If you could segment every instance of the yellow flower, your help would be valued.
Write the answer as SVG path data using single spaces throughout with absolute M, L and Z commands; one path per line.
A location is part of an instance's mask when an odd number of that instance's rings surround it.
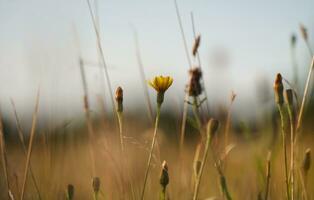
M 154 88 L 158 93 L 163 93 L 171 86 L 173 82 L 173 78 L 169 76 L 164 77 L 162 76 L 156 76 L 154 79 L 148 82 L 150 86 Z
M 162 76 L 156 76 L 154 79 L 148 82 L 150 86 L 154 88 L 157 92 L 157 103 L 159 107 L 160 107 L 164 99 L 164 94 L 167 89 L 171 86 L 173 82 L 173 78 L 169 76 L 164 77 Z

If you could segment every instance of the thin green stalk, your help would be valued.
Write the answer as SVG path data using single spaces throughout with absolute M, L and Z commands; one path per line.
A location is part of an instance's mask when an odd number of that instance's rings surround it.
M 117 112 L 119 127 L 119 128 L 120 144 L 122 153 L 124 153 L 124 141 L 123 137 L 122 122 L 122 112 Z
M 284 108 L 282 104 L 278 104 L 278 108 L 280 115 L 281 121 L 281 125 L 283 148 L 284 163 L 285 171 L 285 177 L 286 191 L 287 199 L 290 200 L 289 184 L 288 171 L 287 156 L 286 141 L 285 124 L 284 112 L 283 108 Z
M 160 193 L 160 197 L 159 200 L 166 200 L 166 187 L 163 187 L 162 185 L 162 189 Z
M 141 195 L 141 200 L 145 199 L 144 198 L 145 191 L 147 183 L 147 180 L 149 172 L 151 165 L 151 161 L 154 148 L 157 137 L 158 123 L 159 125 L 160 112 L 161 104 L 158 104 L 157 107 L 156 115 L 155 126 L 154 131 L 153 138 L 151 146 L 148 160 L 145 174 L 143 187 Z
M 193 105 L 193 111 L 197 125 L 198 129 L 200 132 L 201 134 L 201 123 L 199 110 L 197 97 L 193 97 L 193 102 L 192 107 Z
M 216 155 L 212 145 L 210 145 L 213 157 L 215 167 L 219 175 L 220 181 L 220 185 L 223 195 L 226 196 L 227 200 L 232 200 L 231 194 L 230 193 L 228 189 L 227 182 L 224 174 L 221 168 L 220 162 Z
M 197 175 L 194 191 L 193 200 L 197 200 L 198 198 L 200 182 L 201 182 L 201 177 L 202 177 L 205 165 L 205 164 L 207 160 L 209 149 L 210 143 L 211 141 L 210 130 L 208 127 L 207 132 L 207 137 L 205 149 L 205 152 L 202 159 L 201 164 L 200 170 L 197 174 Z
M 294 200 L 294 128 L 295 130 L 294 122 L 294 118 L 293 109 L 291 105 L 288 105 L 288 110 L 290 125 L 290 129 L 291 133 L 290 138 L 291 144 L 290 155 L 291 159 L 290 166 L 290 182 L 291 196 L 291 200 Z

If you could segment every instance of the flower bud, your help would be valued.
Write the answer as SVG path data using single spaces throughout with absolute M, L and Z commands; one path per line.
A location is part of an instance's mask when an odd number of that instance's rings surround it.
M 123 112 L 123 91 L 121 87 L 118 87 L 116 90 L 116 94 L 115 98 L 117 105 L 117 112 Z
M 95 193 L 98 193 L 100 189 L 100 181 L 99 177 L 94 177 L 92 183 L 93 189 Z
M 163 188 L 167 188 L 165 187 L 167 186 L 169 182 L 168 167 L 167 162 L 165 161 L 163 161 L 162 165 L 162 169 L 160 177 L 160 183 Z
M 71 184 L 70 183 L 67 187 L 67 194 L 68 200 L 72 200 L 74 196 L 74 186 Z
M 282 81 L 282 77 L 280 73 L 279 72 L 276 76 L 275 82 L 274 85 L 275 98 L 275 102 L 280 105 L 282 105 L 284 102 L 283 93 L 283 89 L 284 89 Z
M 302 169 L 303 167 L 303 171 L 305 174 L 309 171 L 311 164 L 311 150 L 312 149 L 308 148 L 305 153 L 304 160 L 303 159 L 303 164 Z

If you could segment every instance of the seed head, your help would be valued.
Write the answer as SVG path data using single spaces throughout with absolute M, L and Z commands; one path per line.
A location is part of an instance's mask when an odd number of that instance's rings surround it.
M 100 189 L 100 181 L 99 177 L 94 177 L 92 183 L 93 189 L 95 193 L 98 193 Z
M 301 34 L 304 40 L 307 41 L 308 39 L 308 35 L 307 28 L 302 24 L 300 24 L 300 28 Z
M 189 71 L 190 79 L 188 87 L 189 96 L 197 96 L 201 94 L 202 93 L 202 89 L 201 82 L 202 73 L 200 69 L 200 68 L 197 67 L 190 70 Z
M 166 161 L 163 161 L 162 166 L 162 168 L 160 178 L 160 183 L 163 188 L 166 188 L 167 184 L 168 186 L 169 181 L 168 166 Z
M 276 76 L 275 82 L 274 85 L 275 98 L 275 102 L 280 105 L 281 105 L 284 103 L 283 92 L 284 87 L 283 89 L 282 77 L 280 73 L 279 72 Z
M 198 50 L 200 43 L 201 37 L 199 34 L 195 39 L 194 44 L 192 50 L 193 57 L 194 56 L 196 56 L 196 54 L 198 51 Z
M 306 174 L 309 170 L 311 166 L 311 150 L 309 147 L 305 152 L 304 161 L 303 159 L 303 164 L 302 169 L 303 167 L 303 172 Z
M 117 112 L 123 112 L 123 91 L 121 87 L 119 86 L 116 90 L 116 94 L 115 98 L 117 105 Z
M 69 200 L 72 200 L 74 196 L 74 186 L 72 184 L 68 184 L 67 189 L 67 196 Z

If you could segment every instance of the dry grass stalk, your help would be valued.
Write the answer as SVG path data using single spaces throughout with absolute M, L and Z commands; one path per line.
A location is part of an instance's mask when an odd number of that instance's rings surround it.
M 197 200 L 198 198 L 199 192 L 199 188 L 201 181 L 202 176 L 207 159 L 209 151 L 211 144 L 211 139 L 218 129 L 219 123 L 218 121 L 214 119 L 210 119 L 207 125 L 207 137 L 206 142 L 204 155 L 203 155 L 199 172 L 197 175 L 194 191 L 193 196 L 193 200 Z
M 283 155 L 284 159 L 285 175 L 286 193 L 288 200 L 290 200 L 289 180 L 288 169 L 287 153 L 286 140 L 285 120 L 284 103 L 284 97 L 283 93 L 284 89 L 282 81 L 282 77 L 280 73 L 279 72 L 276 76 L 276 77 L 274 85 L 275 101 L 278 107 L 279 112 L 281 121 L 281 127 L 283 147 Z
M 8 169 L 7 154 L 6 152 L 5 141 L 3 129 L 2 118 L 1 113 L 0 115 L 0 141 L 1 155 L 3 168 L 4 172 L 4 176 L 7 189 L 8 198 L 11 199 L 10 182 L 9 184 Z
M 90 16 L 92 20 L 93 25 L 96 36 L 98 49 L 105 73 L 106 80 L 110 95 L 111 105 L 112 103 L 112 109 L 115 116 L 115 105 L 114 100 L 112 87 L 107 65 L 106 62 L 103 49 L 101 43 L 101 39 L 99 31 L 95 17 L 93 13 L 92 6 L 91 8 L 90 0 L 86 0 L 88 5 Z M 117 116 L 116 117 L 117 119 Z
M 89 141 L 89 151 L 91 162 L 92 172 L 92 176 L 95 176 L 96 172 L 95 166 L 96 164 L 94 152 L 93 148 L 94 138 L 94 129 L 92 124 L 92 120 L 90 115 L 90 111 L 88 95 L 88 89 L 85 72 L 83 60 L 80 57 L 79 64 L 82 82 L 83 89 L 84 95 L 83 99 L 84 101 L 84 109 L 86 121 L 87 129 L 88 129 Z
M 191 16 L 192 28 L 195 42 L 193 43 L 198 46 L 196 49 L 195 54 L 193 53 L 194 51 L 192 50 L 193 55 L 194 55 L 194 58 L 197 57 L 198 63 L 198 65 L 202 73 L 203 73 L 203 71 L 200 56 L 199 50 L 200 40 L 201 39 L 200 35 L 196 35 L 195 25 L 193 12 L 191 12 Z M 209 105 L 207 91 L 205 85 L 205 79 L 203 78 L 202 86 L 204 89 L 204 93 L 206 101 L 206 110 L 207 112 L 206 117 L 209 113 Z
M 37 123 L 37 117 L 38 113 L 39 103 L 40 90 L 38 90 L 36 100 L 35 109 L 33 113 L 32 123 L 30 135 L 29 144 L 27 154 L 25 167 L 23 180 L 21 192 L 21 198 L 19 199 L 23 200 L 24 199 L 25 191 L 27 180 L 28 173 L 29 171 L 31 155 L 33 147 L 33 141 L 35 136 L 35 132 Z
M 140 49 L 138 37 L 135 27 L 134 29 L 134 38 L 136 50 L 136 55 L 139 69 L 141 78 L 141 81 L 144 93 L 147 106 L 149 117 L 151 122 L 153 123 L 153 111 L 151 103 L 149 96 L 148 88 L 146 82 L 147 79 L 145 74 L 142 60 L 140 52 Z
M 268 196 L 269 192 L 270 185 L 271 173 L 271 152 L 268 152 L 267 158 L 266 171 L 266 187 L 264 200 L 267 200 L 269 195 Z
M 25 143 L 24 136 L 20 122 L 17 112 L 15 104 L 12 98 L 11 101 L 11 102 L 14 114 L 16 125 L 20 141 L 22 145 L 23 152 L 26 158 L 27 154 L 27 148 Z M 32 164 L 30 160 L 29 166 L 31 178 L 35 187 L 36 192 L 37 192 L 39 200 L 40 199 L 42 199 L 41 196 L 37 183 L 32 167 Z
M 224 145 L 225 152 L 226 151 L 229 141 L 229 136 L 231 121 L 231 113 L 233 102 L 235 101 L 236 95 L 232 90 L 230 98 L 230 103 L 229 105 L 227 117 L 226 124 L 224 139 L 225 139 L 224 143 L 225 147 Z
M 294 160 L 295 160 L 294 156 L 295 154 L 294 149 L 294 145 L 295 119 L 294 110 L 293 105 L 294 107 L 293 98 L 293 91 L 292 89 L 289 89 L 285 90 L 285 98 L 288 110 L 289 119 L 290 123 L 290 132 L 291 130 L 290 139 L 290 180 L 291 198 L 293 200 L 294 200 L 294 165 L 295 167 Z

